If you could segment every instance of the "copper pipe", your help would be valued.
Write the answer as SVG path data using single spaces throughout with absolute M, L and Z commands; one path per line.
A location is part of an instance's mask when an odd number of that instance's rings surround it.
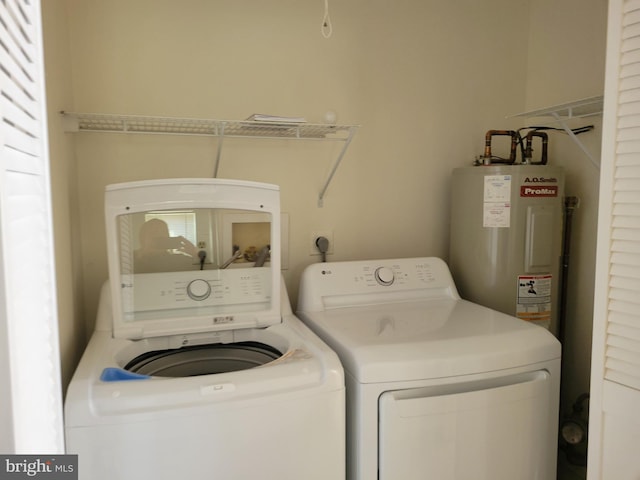
M 484 160 L 489 162 L 489 164 L 494 163 L 504 163 L 511 164 L 515 163 L 517 147 L 517 132 L 510 130 L 490 130 L 486 133 L 485 140 Z M 494 136 L 510 136 L 511 138 L 510 156 L 508 160 L 496 159 L 492 158 L 491 148 L 492 138 Z
M 544 132 L 533 130 L 527 134 L 526 138 L 525 157 L 525 163 L 528 163 L 536 165 L 547 165 L 548 135 Z M 539 162 L 532 162 L 532 145 L 533 137 L 540 137 L 542 140 L 542 150 L 541 157 Z

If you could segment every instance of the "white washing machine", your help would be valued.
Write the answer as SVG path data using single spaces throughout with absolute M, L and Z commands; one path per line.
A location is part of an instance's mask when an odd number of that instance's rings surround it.
M 78 454 L 80 480 L 248 479 L 345 479 L 345 398 L 343 370 L 336 354 L 293 315 L 280 273 L 280 222 L 279 189 L 274 186 L 249 182 L 198 179 L 137 182 L 106 187 L 106 212 L 110 282 L 103 287 L 95 331 L 68 388 L 65 405 L 66 452 Z
M 354 480 L 401 480 L 424 479 L 451 480 L 548 480 L 556 478 L 557 431 L 560 371 L 560 344 L 547 330 L 518 319 L 460 299 L 446 263 L 436 257 L 386 260 L 325 263 L 311 265 L 302 274 L 297 315 L 337 352 L 344 366 L 347 390 L 347 478 Z

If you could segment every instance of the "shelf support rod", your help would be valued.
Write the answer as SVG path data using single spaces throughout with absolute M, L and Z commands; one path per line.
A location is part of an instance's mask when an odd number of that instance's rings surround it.
M 224 136 L 225 123 L 223 121 L 220 125 L 218 133 L 218 139 L 219 137 L 215 163 L 213 175 L 213 178 L 217 178 L 220 161 Z
M 355 132 L 355 127 L 350 127 L 349 134 L 346 139 L 343 147 L 338 156 L 334 162 L 332 167 L 322 189 L 319 194 L 318 201 L 318 207 L 323 207 L 323 202 L 324 196 L 341 161 L 346 151 L 350 144 Z
M 596 169 L 600 170 L 600 166 L 591 153 L 581 141 L 577 137 L 567 124 L 560 116 L 557 112 L 551 112 L 551 114 L 561 126 L 569 136 L 578 146 L 585 154 L 589 159 Z

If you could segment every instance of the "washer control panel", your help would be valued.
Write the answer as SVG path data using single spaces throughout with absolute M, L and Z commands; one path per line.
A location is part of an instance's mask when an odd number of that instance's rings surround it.
M 271 268 L 234 269 L 191 272 L 174 272 L 171 276 L 163 273 L 157 274 L 131 275 L 129 283 L 123 276 L 122 288 L 123 310 L 126 314 L 139 312 L 199 307 L 217 307 L 245 305 L 250 310 L 252 305 L 269 303 L 271 296 Z

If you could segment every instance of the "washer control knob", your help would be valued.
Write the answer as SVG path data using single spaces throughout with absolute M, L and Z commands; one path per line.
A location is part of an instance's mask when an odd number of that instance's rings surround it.
M 207 281 L 202 279 L 197 279 L 192 281 L 188 284 L 186 289 L 188 296 L 192 299 L 197 301 L 201 301 L 207 299 L 211 293 L 211 287 Z
M 386 286 L 392 285 L 395 279 L 394 275 L 393 270 L 387 267 L 378 267 L 375 271 L 375 278 L 377 282 L 381 285 Z

